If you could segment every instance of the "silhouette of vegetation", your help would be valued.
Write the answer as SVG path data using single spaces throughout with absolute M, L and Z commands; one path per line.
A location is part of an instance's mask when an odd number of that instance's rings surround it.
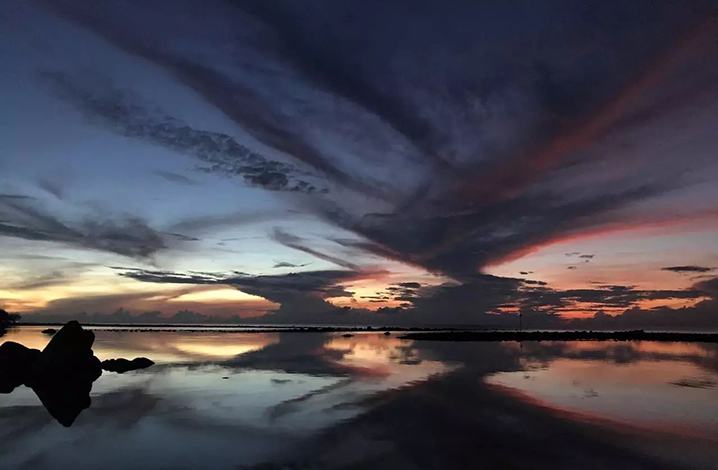
M 11 314 L 4 310 L 5 309 L 0 309 L 0 336 L 4 335 L 9 327 L 10 327 L 17 323 L 20 319 L 20 315 L 15 314 Z

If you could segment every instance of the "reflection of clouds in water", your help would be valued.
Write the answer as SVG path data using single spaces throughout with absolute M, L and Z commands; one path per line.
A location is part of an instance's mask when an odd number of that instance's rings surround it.
M 247 352 L 260 349 L 267 345 L 278 341 L 278 333 L 243 333 L 239 332 L 227 333 L 199 332 L 167 332 L 146 330 L 139 332 L 118 330 L 114 331 L 93 330 L 96 338 L 93 347 L 94 352 L 101 360 L 118 357 L 151 356 L 156 363 L 199 362 L 231 358 Z M 40 334 L 43 327 L 24 327 L 15 329 L 0 341 L 14 341 L 31 348 L 43 349 L 52 337 Z
M 258 462 L 275 452 L 290 449 L 297 437 L 265 427 L 255 426 L 239 420 L 217 420 L 173 395 L 161 395 L 146 386 L 122 388 L 96 397 L 92 407 L 88 409 L 72 428 L 59 430 L 47 414 L 36 408 L 25 409 L 23 414 L 14 413 L 11 421 L 2 422 L 2 429 L 16 430 L 0 442 L 0 465 L 3 469 L 22 468 L 44 469 L 67 468 L 147 469 L 166 468 L 167 462 L 175 462 L 172 468 L 205 468 L 209 457 L 222 468 L 230 468 L 238 462 Z M 0 416 L 5 421 L 4 412 Z
M 529 368 L 539 368 L 558 358 L 607 362 L 618 364 L 631 364 L 643 361 L 673 361 L 693 364 L 710 372 L 718 372 L 718 344 L 706 343 L 666 343 L 633 341 L 635 342 L 596 342 L 592 341 L 578 342 L 524 342 L 521 346 L 521 355 L 525 366 Z M 519 349 L 517 343 L 506 343 L 508 347 Z
M 128 356 L 157 354 L 183 362 L 159 364 L 151 370 L 122 375 L 104 374 L 93 393 L 94 403 L 67 435 L 60 435 L 43 416 L 26 436 L 17 436 L 16 444 L 0 457 L 0 467 L 7 468 L 32 462 L 33 468 L 50 468 L 66 460 L 69 467 L 72 457 L 57 441 L 93 442 L 93 451 L 85 458 L 102 462 L 113 459 L 133 468 L 155 468 L 161 464 L 160 457 L 183 462 L 180 468 L 200 468 L 201 462 L 187 456 L 192 448 L 199 456 L 213 450 L 213 459 L 228 466 L 251 463 L 258 455 L 291 454 L 297 442 L 362 412 L 362 407 L 350 406 L 390 388 L 405 385 L 410 380 L 423 380 L 430 373 L 442 370 L 441 364 L 424 361 L 421 367 L 401 362 L 402 355 L 393 350 L 406 344 L 394 338 L 366 338 L 368 347 L 361 346 L 362 340 L 349 344 L 334 341 L 336 335 L 312 334 L 240 335 L 236 334 L 130 333 L 100 332 L 97 351 L 122 351 Z M 9 411 L 5 428 L 29 427 L 39 411 L 35 405 L 35 413 L 29 416 Z M 121 452 L 107 450 L 112 441 L 116 448 L 130 448 L 143 458 L 141 467 L 129 464 Z M 213 352 L 242 352 L 229 359 L 207 356 L 203 350 L 188 353 L 186 344 L 194 344 Z M 251 451 L 234 443 L 232 439 L 252 445 Z M 36 435 L 43 435 L 48 438 L 39 444 Z M 145 343 L 156 338 L 154 344 Z
M 631 342 L 620 343 L 612 342 L 527 342 L 520 346 L 510 344 L 506 346 L 521 354 L 521 365 L 530 372 L 531 380 L 526 380 L 526 373 L 500 372 L 487 379 L 488 383 L 517 390 L 546 406 L 598 416 L 628 425 L 642 427 L 668 429 L 674 434 L 699 435 L 718 432 L 718 401 L 713 390 L 703 386 L 691 387 L 690 384 L 709 384 L 718 380 L 716 365 L 716 345 L 706 344 Z M 683 386 L 688 389 L 678 393 L 677 385 Z
M 126 354 L 138 354 L 152 355 L 155 362 L 197 362 L 230 358 L 251 351 L 260 349 L 279 340 L 276 333 L 207 333 L 185 332 L 172 333 L 147 331 L 140 333 L 112 331 L 98 331 L 95 349 L 98 357 Z
M 258 350 L 249 352 L 222 363 L 226 367 L 241 369 L 254 369 L 278 371 L 295 374 L 305 374 L 323 376 L 347 376 L 364 372 L 338 363 L 351 350 L 347 349 L 330 349 L 325 346 L 331 341 L 331 336 L 320 333 L 278 333 L 279 340 Z
M 206 468 L 208 455 L 214 468 L 239 468 L 266 462 L 294 461 L 320 464 L 329 469 L 354 464 L 359 467 L 407 469 L 485 466 L 528 466 L 535 468 L 585 464 L 587 458 L 597 467 L 611 463 L 628 468 L 661 468 L 655 459 L 634 452 L 634 438 L 617 434 L 595 423 L 581 423 L 555 409 L 540 407 L 484 382 L 513 373 L 527 387 L 563 388 L 563 383 L 541 373 L 565 370 L 565 386 L 583 403 L 599 403 L 612 395 L 604 391 L 612 371 L 635 367 L 629 374 L 652 379 L 642 382 L 634 380 L 632 394 L 642 399 L 657 387 L 651 367 L 675 367 L 686 379 L 691 364 L 710 371 L 716 354 L 715 345 L 637 343 L 487 343 L 413 342 L 369 332 L 344 339 L 340 334 L 298 333 L 256 334 L 99 332 L 96 351 L 122 351 L 125 356 L 167 357 L 167 361 L 148 370 L 124 375 L 104 374 L 93 389 L 93 404 L 70 430 L 59 429 L 36 401 L 15 393 L 0 405 L 0 468 L 76 468 L 78 451 L 83 450 L 85 462 L 100 463 L 92 468 Z M 564 368 L 564 364 L 603 367 L 603 372 L 583 374 L 578 369 Z M 671 386 L 674 391 L 709 393 L 716 390 Z M 539 364 L 544 370 L 526 372 L 526 365 Z M 37 331 L 33 341 L 46 341 Z M 516 443 L 521 442 L 521 452 L 514 452 Z

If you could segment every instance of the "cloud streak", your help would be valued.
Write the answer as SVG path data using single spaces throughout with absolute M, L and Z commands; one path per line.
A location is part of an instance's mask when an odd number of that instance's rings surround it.
M 714 270 L 716 268 L 702 266 L 692 265 L 685 265 L 681 266 L 673 266 L 660 268 L 664 271 L 667 271 L 679 273 L 706 273 Z
M 13 202 L 0 201 L 0 236 L 4 236 L 28 240 L 61 243 L 80 248 L 113 253 L 137 259 L 147 259 L 159 251 L 167 248 L 167 244 L 161 233 L 153 229 L 143 220 L 137 217 L 127 217 L 116 220 L 93 218 L 71 224 L 62 222 L 49 213 L 21 200 Z
M 301 173 L 291 165 L 271 160 L 239 143 L 232 137 L 226 134 L 195 129 L 157 109 L 151 110 L 129 91 L 118 89 L 100 77 L 95 77 L 91 86 L 72 79 L 68 76 L 58 72 L 45 71 L 41 75 L 58 97 L 70 102 L 84 113 L 87 118 L 124 136 L 144 141 L 183 153 L 194 155 L 206 165 L 199 168 L 204 172 L 241 177 L 246 184 L 273 191 L 287 191 L 312 193 L 318 190 L 314 185 L 299 177 Z M 158 172 L 159 176 L 171 181 L 186 184 L 191 181 L 183 176 L 167 172 Z M 93 88 L 100 91 L 93 92 Z
M 320 177 L 354 191 L 364 198 L 359 205 L 355 197 L 315 198 L 307 203 L 325 220 L 364 238 L 353 247 L 462 280 L 490 265 L 510 260 L 554 240 L 588 233 L 611 223 L 629 223 L 621 212 L 684 187 L 685 181 L 676 178 L 667 158 L 655 159 L 648 172 L 640 156 L 626 153 L 625 146 L 656 146 L 650 139 L 633 132 L 675 112 L 670 106 L 657 110 L 651 97 L 665 89 L 688 102 L 697 99 L 696 93 L 670 87 L 670 78 L 715 55 L 708 41 L 716 29 L 713 5 L 700 1 L 692 8 L 646 2 L 644 10 L 616 2 L 594 2 L 595 17 L 586 17 L 584 8 L 564 2 L 539 13 L 532 2 L 518 2 L 509 6 L 463 3 L 452 9 L 406 1 L 388 3 L 374 2 L 348 20 L 342 6 L 320 1 L 298 8 L 291 2 L 216 4 L 204 6 L 203 24 L 217 34 L 199 36 L 180 21 L 169 21 L 156 32 L 131 23 L 130 18 L 167 17 L 165 7 L 129 1 L 126 13 L 103 1 L 92 8 L 68 1 L 40 2 L 53 11 L 104 38 L 122 50 L 160 66 L 264 144 L 311 167 Z M 207 161 L 210 173 L 241 174 L 248 184 L 270 189 L 319 193 L 319 186 L 299 178 L 294 168 L 265 159 L 223 135 L 191 129 L 165 115 L 157 122 L 138 121 L 141 132 L 133 133 L 134 114 L 125 112 L 123 93 L 116 91 L 111 107 L 116 130 L 194 154 Z M 531 27 L 512 25 L 500 31 L 466 22 L 504 14 L 527 19 Z M 69 91 L 78 107 L 107 119 L 106 112 L 95 105 L 106 99 Z M 718 68 L 710 66 L 690 80 L 693 88 L 710 94 Z M 176 41 L 193 41 L 199 51 L 212 51 L 212 60 L 183 54 Z M 375 18 L 401 19 L 402 30 L 382 24 L 376 25 Z M 431 73 L 424 73 L 426 57 L 421 46 L 431 48 Z M 371 168 L 372 154 L 382 155 L 381 172 Z M 173 18 L 187 15 L 186 3 L 178 3 Z M 556 17 L 567 27 L 559 33 L 551 28 Z M 376 26 L 369 41 L 364 34 L 369 23 Z M 433 19 L 444 18 L 440 28 Z
M 353 271 L 359 271 L 360 269 L 358 265 L 334 256 L 323 253 L 306 245 L 304 239 L 288 233 L 278 228 L 275 228 L 271 238 L 283 245 L 311 255 L 315 257 Z

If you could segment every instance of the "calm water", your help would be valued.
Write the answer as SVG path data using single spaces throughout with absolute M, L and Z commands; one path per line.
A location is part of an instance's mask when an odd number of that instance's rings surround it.
M 339 334 L 297 333 L 158 332 L 96 331 L 95 354 L 101 359 L 146 356 L 158 364 L 151 368 L 121 375 L 105 372 L 93 385 L 91 407 L 83 412 L 70 429 L 55 422 L 31 390 L 22 386 L 9 395 L 0 395 L 0 469 L 117 469 L 370 468 L 374 469 L 531 468 L 718 468 L 718 345 L 649 342 L 479 343 L 412 342 L 376 333 L 358 333 L 348 339 Z M 36 327 L 22 327 L 1 338 L 41 349 L 49 339 Z

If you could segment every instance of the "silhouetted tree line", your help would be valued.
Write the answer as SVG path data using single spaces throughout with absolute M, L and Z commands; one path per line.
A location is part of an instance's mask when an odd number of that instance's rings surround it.
M 647 332 L 643 330 L 632 330 L 630 331 L 533 331 L 529 332 L 509 331 L 458 331 L 424 332 L 409 333 L 398 337 L 402 339 L 436 341 L 453 341 L 457 342 L 470 341 L 600 341 L 656 341 L 679 342 L 705 342 L 718 343 L 718 334 L 712 333 L 666 332 Z
M 0 337 L 6 332 L 7 328 L 15 324 L 20 319 L 20 315 L 15 314 L 11 314 L 4 310 L 5 309 L 0 309 Z

